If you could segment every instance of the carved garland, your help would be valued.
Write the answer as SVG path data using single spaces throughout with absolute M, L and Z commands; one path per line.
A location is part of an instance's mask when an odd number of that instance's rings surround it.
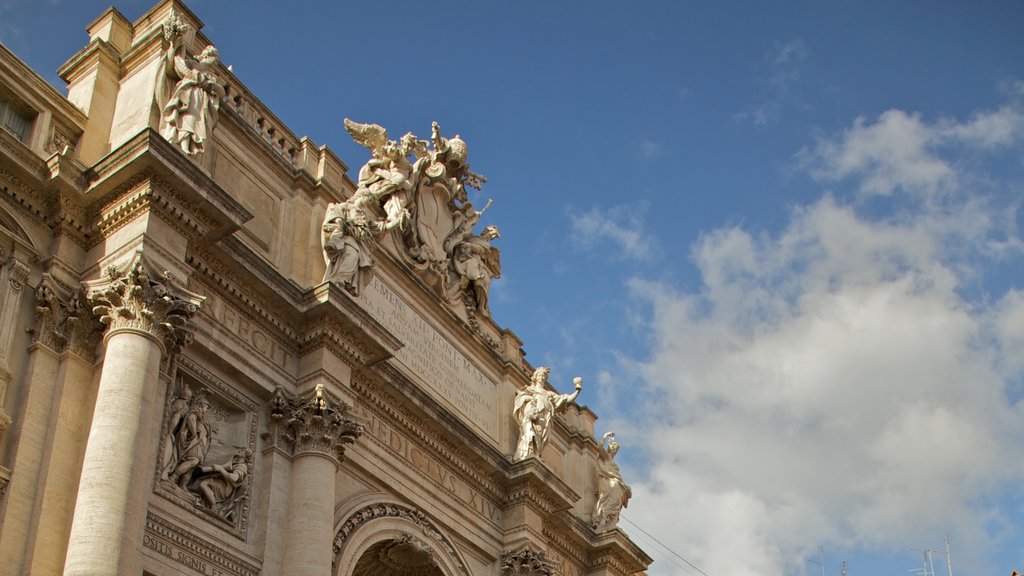
M 348 538 L 358 529 L 369 522 L 380 519 L 394 518 L 408 521 L 420 528 L 425 535 L 444 551 L 447 555 L 455 560 L 459 571 L 462 576 L 472 576 L 449 539 L 440 532 L 422 511 L 396 504 L 371 504 L 356 511 L 343 523 L 334 540 L 333 547 L 336 562 Z

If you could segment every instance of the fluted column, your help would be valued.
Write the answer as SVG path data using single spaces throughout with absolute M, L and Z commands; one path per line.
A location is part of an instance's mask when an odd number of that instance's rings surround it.
M 347 405 L 328 396 L 322 385 L 318 385 L 312 395 L 305 397 L 294 397 L 278 388 L 271 406 L 268 438 L 291 451 L 293 460 L 287 514 L 288 531 L 285 540 L 284 568 L 290 576 L 323 576 L 330 573 L 332 564 L 333 516 L 336 496 L 334 491 L 336 474 L 344 456 L 344 446 L 353 442 L 363 432 L 360 425 L 346 419 Z
M 110 271 L 106 284 L 93 287 L 90 296 L 101 322 L 108 327 L 104 339 L 106 348 L 72 524 L 64 572 L 65 576 L 136 575 L 142 572 L 138 562 L 149 482 L 154 465 L 156 437 L 158 430 L 159 366 L 164 353 L 171 352 L 190 341 L 191 335 L 189 323 L 200 301 L 193 295 L 181 296 L 185 291 L 171 291 L 167 278 L 151 276 L 137 258 L 124 273 Z

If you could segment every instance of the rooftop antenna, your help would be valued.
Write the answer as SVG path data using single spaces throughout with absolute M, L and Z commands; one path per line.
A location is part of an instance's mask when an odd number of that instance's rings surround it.
M 945 543 L 947 564 L 948 572 L 948 576 L 953 576 L 951 561 L 951 557 L 950 544 L 947 533 L 945 536 Z
M 847 576 L 847 565 L 845 560 L 841 562 L 841 576 Z
M 823 546 L 819 545 L 818 549 L 819 555 L 819 561 L 810 560 L 811 563 L 819 564 L 821 571 L 821 576 L 825 576 L 825 565 L 823 555 Z

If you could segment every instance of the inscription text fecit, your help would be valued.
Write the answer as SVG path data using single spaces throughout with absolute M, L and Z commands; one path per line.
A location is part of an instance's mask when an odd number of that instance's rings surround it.
M 495 410 L 497 386 L 478 369 L 442 335 L 407 305 L 400 296 L 375 277 L 364 292 L 363 304 L 372 315 L 405 345 L 396 352 L 396 359 L 409 370 L 414 378 L 420 381 L 440 400 L 450 406 L 493 440 L 498 442 L 498 418 Z
M 255 325 L 219 296 L 200 288 L 195 290 L 207 297 L 200 311 L 214 320 L 219 327 L 236 336 L 263 356 L 283 369 L 287 369 L 294 365 L 295 360 L 288 351 L 278 345 L 277 341 Z

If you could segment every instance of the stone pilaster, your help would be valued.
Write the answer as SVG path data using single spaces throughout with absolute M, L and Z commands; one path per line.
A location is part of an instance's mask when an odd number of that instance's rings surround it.
M 362 433 L 362 426 L 346 418 L 348 406 L 342 402 L 330 397 L 321 383 L 308 397 L 292 396 L 279 387 L 271 403 L 268 430 L 265 438 L 292 455 L 293 461 L 287 515 L 287 530 L 284 546 L 284 565 L 292 576 L 320 576 L 330 573 L 333 554 L 333 514 L 336 498 L 334 488 L 338 467 L 343 460 L 345 446 L 354 442 Z
M 159 368 L 163 354 L 175 352 L 192 340 L 191 316 L 197 311 L 201 298 L 173 286 L 166 275 L 151 275 L 138 254 L 125 271 L 108 270 L 106 280 L 89 286 L 93 309 L 107 329 L 104 339 L 106 347 L 70 536 L 64 574 L 68 576 L 105 574 L 135 575 L 142 571 L 139 562 L 150 474 L 155 465 L 156 445 L 159 433 L 159 398 L 163 397 Z

